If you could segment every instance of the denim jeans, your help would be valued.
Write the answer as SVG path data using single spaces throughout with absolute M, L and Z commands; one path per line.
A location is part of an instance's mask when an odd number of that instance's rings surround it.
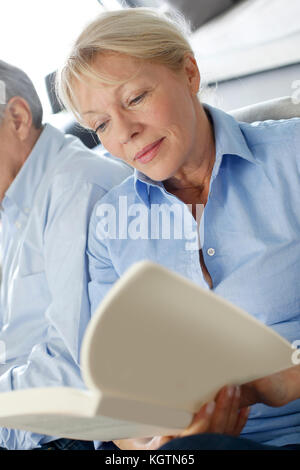
M 174 439 L 163 445 L 159 450 L 300 450 L 300 444 L 281 446 L 275 446 L 262 444 L 248 439 L 218 434 L 197 434 L 195 435 Z
M 166 450 L 300 450 L 300 444 L 290 445 L 280 447 L 262 444 L 248 439 L 218 434 L 198 434 L 185 437 L 173 439 L 158 449 L 163 451 Z M 111 441 L 109 442 L 102 442 L 102 443 L 98 450 L 118 450 L 118 447 Z
M 48 443 L 44 444 L 39 448 L 33 449 L 36 450 L 95 450 L 94 444 L 93 441 L 89 441 L 75 440 L 62 438 L 62 439 L 55 440 Z
M 40 447 L 32 449 L 33 450 L 95 450 L 93 441 L 88 441 L 74 440 L 62 438 L 61 439 L 55 440 L 48 443 L 44 444 Z M 0 451 L 5 450 L 9 450 L 0 446 Z

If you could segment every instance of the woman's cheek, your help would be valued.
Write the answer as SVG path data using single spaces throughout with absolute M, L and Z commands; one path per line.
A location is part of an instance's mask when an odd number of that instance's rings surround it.
M 154 108 L 154 109 L 151 114 L 151 121 L 154 126 L 160 128 L 158 127 L 166 128 L 171 124 L 172 120 L 172 115 L 174 116 L 172 108 L 170 109 L 171 108 L 167 104 L 160 103 L 160 105 Z
M 123 154 L 122 156 L 123 151 L 121 146 L 115 142 L 112 142 L 104 138 L 106 137 L 101 138 L 101 136 L 100 135 L 100 139 L 103 146 L 107 152 L 116 157 L 119 158 L 123 159 Z

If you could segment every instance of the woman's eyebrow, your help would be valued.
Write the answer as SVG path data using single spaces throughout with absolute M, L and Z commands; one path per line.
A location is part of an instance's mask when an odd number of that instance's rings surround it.
M 80 114 L 83 115 L 81 116 L 88 114 L 97 114 L 97 112 L 92 110 L 88 110 L 90 111 L 86 111 Z
M 105 112 L 101 112 L 92 110 L 88 110 L 81 113 L 81 117 L 82 116 L 89 114 L 105 114 Z M 116 94 L 120 93 L 120 92 L 125 86 L 131 84 L 128 82 L 124 82 L 126 83 L 123 83 L 116 88 L 114 92 Z M 132 89 L 137 88 L 142 88 L 139 84 L 135 84 L 135 86 L 132 86 Z
M 119 85 L 114 91 L 115 96 L 116 94 L 120 93 L 121 89 L 123 89 L 127 84 L 128 86 L 128 82 L 126 82 Z M 89 114 L 99 114 L 99 112 L 97 111 L 91 110 L 87 110 L 89 111 L 85 111 L 80 114 L 83 116 Z

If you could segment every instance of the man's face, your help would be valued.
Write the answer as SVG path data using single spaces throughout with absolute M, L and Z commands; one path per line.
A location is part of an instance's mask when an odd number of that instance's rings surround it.
M 0 80 L 0 107 L 2 107 L 6 102 L 6 87 L 4 81 Z
M 0 80 L 0 140 L 1 144 L 0 149 L 0 189 L 2 187 L 7 178 L 9 170 L 8 170 L 10 163 L 9 155 L 12 153 L 12 146 L 13 140 L 9 137 L 8 114 L 6 104 L 6 89 L 4 81 Z
M 7 111 L 4 116 L 0 122 L 0 175 L 0 200 L 2 200 L 4 196 L 5 192 L 13 180 L 14 178 L 16 161 L 16 157 L 15 153 L 16 147 L 15 137 L 11 131 L 11 127 Z
M 18 173 L 30 151 L 33 144 L 30 142 L 31 116 L 28 104 L 21 98 L 15 97 L 9 101 L 5 108 L 4 116 L 0 118 L 0 201 L 2 201 L 6 191 Z

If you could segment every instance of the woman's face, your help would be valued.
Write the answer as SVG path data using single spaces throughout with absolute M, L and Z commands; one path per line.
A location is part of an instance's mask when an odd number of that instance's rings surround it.
M 108 85 L 88 79 L 76 82 L 75 91 L 79 111 L 83 121 L 87 126 L 96 131 L 103 145 L 108 152 L 124 161 L 156 181 L 163 181 L 177 174 L 184 165 L 189 165 L 199 150 L 199 119 L 201 106 L 197 97 L 197 93 L 199 86 L 199 72 L 195 61 L 192 56 L 187 56 L 182 71 L 177 73 L 172 71 L 165 66 L 144 61 L 139 62 L 133 58 L 124 55 L 109 53 L 97 57 L 93 65 L 94 70 L 127 82 L 121 85 Z

